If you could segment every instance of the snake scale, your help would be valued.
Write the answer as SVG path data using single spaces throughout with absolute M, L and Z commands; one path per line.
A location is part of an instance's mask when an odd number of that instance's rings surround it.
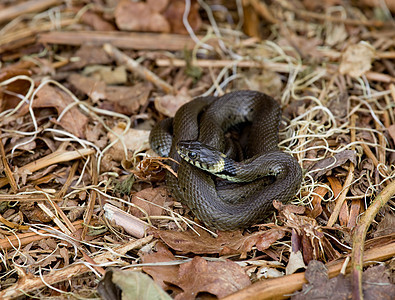
M 170 163 L 172 168 L 177 171 L 177 178 L 169 172 L 166 176 L 166 183 L 175 198 L 189 207 L 199 220 L 208 226 L 223 230 L 233 230 L 250 226 L 263 220 L 273 210 L 272 201 L 276 200 L 286 203 L 298 192 L 302 178 L 302 171 L 297 161 L 291 156 L 279 150 L 278 145 L 279 140 L 278 133 L 281 116 L 281 111 L 278 103 L 271 96 L 255 91 L 244 90 L 229 93 L 219 97 L 199 97 L 183 105 L 176 113 L 175 117 L 158 122 L 151 132 L 150 137 L 150 142 L 152 149 L 162 156 L 169 156 L 180 163 Z M 230 161 L 222 164 L 232 168 L 221 172 L 228 176 L 238 176 L 248 172 L 252 173 L 253 180 L 245 183 L 233 183 L 221 180 L 206 171 L 199 168 L 180 157 L 179 152 L 183 145 L 188 149 L 188 145 L 202 145 L 209 149 L 214 149 L 222 153 L 227 152 L 226 132 L 241 124 L 249 124 L 249 130 L 242 131 L 246 138 L 243 161 L 238 162 Z

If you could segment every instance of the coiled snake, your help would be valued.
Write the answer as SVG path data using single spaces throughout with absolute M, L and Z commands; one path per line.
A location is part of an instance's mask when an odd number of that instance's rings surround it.
M 294 158 L 278 149 L 278 132 L 281 114 L 279 104 L 271 97 L 259 92 L 246 90 L 229 93 L 221 97 L 202 97 L 194 99 L 180 108 L 173 119 L 167 119 L 158 123 L 150 133 L 150 142 L 152 149 L 162 156 L 168 156 L 181 163 L 171 165 L 177 172 L 178 178 L 168 173 L 166 177 L 166 183 L 175 198 L 189 207 L 199 219 L 208 226 L 223 230 L 233 230 L 247 227 L 263 220 L 272 211 L 272 201 L 276 200 L 286 203 L 294 196 L 299 189 L 302 177 L 301 168 Z M 244 153 L 245 157 L 241 162 L 236 162 L 226 157 L 223 153 L 228 150 L 225 135 L 229 128 L 249 123 L 249 130 L 242 131 L 247 137 Z M 215 176 L 207 172 L 207 170 L 229 180 L 248 181 L 243 183 L 218 182 Z

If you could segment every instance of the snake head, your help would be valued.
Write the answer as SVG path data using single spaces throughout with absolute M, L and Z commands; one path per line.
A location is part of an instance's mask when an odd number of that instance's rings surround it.
M 182 141 L 177 144 L 176 148 L 178 153 L 181 157 L 183 159 L 197 167 L 206 171 L 213 172 L 217 172 L 223 168 L 224 162 L 223 158 L 224 154 L 214 148 L 203 144 L 197 141 Z

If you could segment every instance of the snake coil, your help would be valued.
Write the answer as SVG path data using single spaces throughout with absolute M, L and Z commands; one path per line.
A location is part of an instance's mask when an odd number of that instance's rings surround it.
M 284 203 L 289 202 L 299 189 L 302 178 L 302 172 L 300 166 L 294 158 L 278 149 L 278 131 L 281 115 L 279 104 L 271 96 L 255 91 L 246 90 L 229 93 L 221 97 L 199 97 L 184 105 L 178 110 L 174 118 L 167 119 L 158 123 L 151 132 L 150 139 L 151 148 L 162 156 L 168 156 L 178 161 L 179 165 L 171 163 L 172 168 L 177 171 L 178 178 L 168 173 L 166 177 L 166 183 L 175 198 L 189 207 L 198 218 L 208 226 L 223 230 L 234 230 L 240 228 L 245 228 L 261 221 L 273 210 L 272 201 L 277 200 Z M 188 145 L 188 141 L 193 141 L 222 153 L 227 152 L 225 134 L 229 129 L 242 123 L 250 123 L 244 152 L 245 160 L 235 163 L 228 162 L 228 168 L 232 167 L 232 171 L 220 170 L 228 180 L 235 176 L 245 177 L 260 178 L 247 183 L 236 183 L 222 182 L 221 187 L 217 186 L 215 176 L 201 169 L 181 158 L 177 151 L 177 145 L 181 144 Z

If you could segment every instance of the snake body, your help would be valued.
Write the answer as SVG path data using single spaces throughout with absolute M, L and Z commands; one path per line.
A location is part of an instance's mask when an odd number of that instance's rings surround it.
M 276 200 L 286 203 L 295 195 L 299 188 L 302 176 L 301 168 L 294 158 L 278 149 L 278 131 L 281 114 L 279 104 L 272 98 L 262 93 L 254 91 L 236 91 L 220 97 L 200 97 L 182 106 L 177 112 L 174 119 L 167 119 L 157 124 L 151 132 L 150 137 L 151 148 L 163 156 L 168 156 L 178 161 L 179 165 L 174 163 L 170 166 L 177 171 L 178 178 L 168 173 L 166 177 L 166 183 L 177 200 L 187 205 L 198 218 L 208 226 L 223 230 L 233 230 L 247 227 L 263 220 L 272 211 L 272 201 Z M 250 123 L 245 150 L 245 160 L 236 163 L 222 154 L 227 150 L 225 135 L 229 129 L 241 123 Z M 216 159 L 208 155 L 208 161 L 204 162 L 188 159 L 188 153 L 194 152 L 198 154 L 209 153 L 217 153 Z M 217 178 L 206 171 L 211 172 L 233 181 L 247 181 L 247 183 L 223 183 L 220 187 L 216 184 Z M 179 156 L 180 152 L 184 159 Z

